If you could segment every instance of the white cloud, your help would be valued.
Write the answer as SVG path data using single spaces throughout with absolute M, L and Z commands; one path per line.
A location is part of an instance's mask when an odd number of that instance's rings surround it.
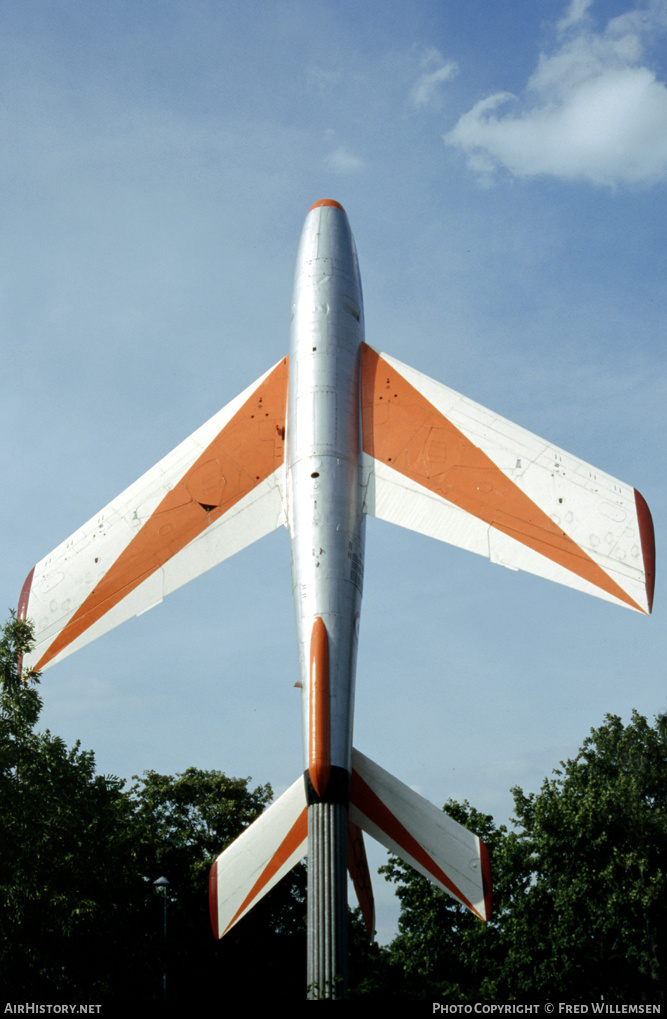
M 356 156 L 343 146 L 339 146 L 331 153 L 326 157 L 324 161 L 326 169 L 339 174 L 355 173 L 361 171 L 365 166 L 364 160 Z
M 594 0 L 571 0 L 567 13 L 559 23 L 558 28 L 563 31 L 582 20 Z
M 418 107 L 427 105 L 433 101 L 438 94 L 439 86 L 456 75 L 458 66 L 453 62 L 444 60 L 438 50 L 434 48 L 427 48 L 420 62 L 423 72 L 411 91 L 410 96 L 412 103 Z
M 445 142 L 465 153 L 470 167 L 487 183 L 500 166 L 521 177 L 543 174 L 571 180 L 586 179 L 598 184 L 613 185 L 624 182 L 654 182 L 667 179 L 667 88 L 647 66 L 642 65 L 644 33 L 665 27 L 665 4 L 662 0 L 649 11 L 634 10 L 610 21 L 601 33 L 591 31 L 585 15 L 590 4 L 583 0 L 574 0 L 560 26 L 562 43 L 552 55 L 540 55 L 537 68 L 527 84 L 525 108 L 515 114 L 500 112 L 509 101 L 520 102 L 508 93 L 497 93 L 478 102 L 445 137 Z

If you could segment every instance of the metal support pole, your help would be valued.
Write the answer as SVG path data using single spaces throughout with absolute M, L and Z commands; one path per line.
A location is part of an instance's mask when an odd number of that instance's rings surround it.
M 347 989 L 347 810 L 343 804 L 329 803 L 313 803 L 308 809 L 308 999 L 317 1000 L 345 997 Z

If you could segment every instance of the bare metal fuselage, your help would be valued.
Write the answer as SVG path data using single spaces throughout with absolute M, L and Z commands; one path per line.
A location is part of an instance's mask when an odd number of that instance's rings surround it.
M 305 767 L 307 771 L 313 751 L 322 753 L 322 742 L 328 746 L 336 799 L 344 795 L 345 778 L 350 771 L 358 626 L 362 591 L 365 522 L 362 506 L 359 364 L 364 333 L 362 292 L 355 247 L 346 214 L 336 203 L 319 203 L 311 209 L 302 232 L 294 281 L 287 418 L 286 483 L 292 566 L 292 575 L 303 704 Z M 312 656 L 313 630 L 317 619 L 322 619 L 328 636 L 329 720 L 319 724 L 312 714 Z

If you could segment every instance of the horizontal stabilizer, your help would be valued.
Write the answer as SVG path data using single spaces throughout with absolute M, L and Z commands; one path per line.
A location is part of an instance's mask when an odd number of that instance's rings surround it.
M 348 829 L 348 869 L 355 888 L 370 939 L 374 933 L 374 902 L 362 833 L 364 831 L 474 912 L 480 919 L 488 919 L 491 908 L 491 885 L 488 852 L 480 839 L 360 753 L 353 749 Z M 209 902 L 212 928 L 216 937 L 221 938 L 307 854 L 308 811 L 304 781 L 302 776 L 218 857 L 211 868 L 209 880 Z
M 524 570 L 642 612 L 651 612 L 655 564 L 653 526 L 647 504 L 636 490 L 383 353 L 365 345 L 362 350 L 361 398 L 364 464 L 368 479 L 365 507 L 367 513 L 477 553 L 509 568 Z
M 488 852 L 483 841 L 358 751 L 353 750 L 349 816 L 352 821 L 396 855 L 468 908 L 482 920 L 488 920 L 491 912 L 491 879 Z
M 227 848 L 212 865 L 209 878 L 209 901 L 211 922 L 215 938 L 221 938 L 284 876 L 293 868 L 307 852 L 307 808 L 303 776 L 297 781 Z
M 217 858 L 210 870 L 209 883 L 209 903 L 212 928 L 216 937 L 221 938 L 306 855 L 308 818 L 304 778 L 300 778 Z M 362 912 L 369 939 L 373 940 L 375 916 L 373 896 L 362 831 L 348 819 L 347 834 L 347 852 L 348 868 Z
M 286 357 L 188 438 L 38 564 L 26 579 L 19 603 L 19 618 L 29 618 L 35 624 L 35 648 L 23 663 L 24 669 L 42 670 L 120 624 L 161 602 L 164 596 L 285 523 L 283 475 L 287 374 Z

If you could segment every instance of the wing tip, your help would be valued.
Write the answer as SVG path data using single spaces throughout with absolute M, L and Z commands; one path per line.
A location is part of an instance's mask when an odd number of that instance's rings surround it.
M 648 609 L 648 615 L 652 610 L 655 581 L 655 533 L 651 513 L 645 500 L 639 491 L 635 489 L 635 499 L 646 582 L 646 590 Z
M 35 570 L 34 566 L 27 576 L 22 587 L 18 603 L 17 614 L 17 619 L 23 621 L 27 618 L 27 609 Z
M 27 576 L 22 587 L 18 603 L 16 619 L 19 621 L 25 621 L 27 618 L 27 613 L 32 584 L 36 567 L 33 567 Z M 23 671 L 23 655 L 17 660 L 18 674 L 21 678 Z

